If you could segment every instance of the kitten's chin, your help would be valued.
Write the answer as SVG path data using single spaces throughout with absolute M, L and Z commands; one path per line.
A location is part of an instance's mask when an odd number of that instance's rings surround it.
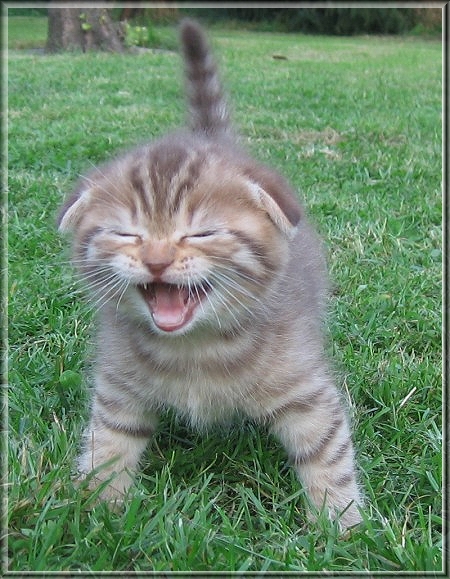
M 156 327 L 163 332 L 171 333 L 184 329 L 193 319 L 197 310 L 206 294 L 197 291 L 194 293 L 189 291 L 188 288 L 165 283 L 153 283 L 139 286 L 139 290 L 152 316 L 153 321 Z

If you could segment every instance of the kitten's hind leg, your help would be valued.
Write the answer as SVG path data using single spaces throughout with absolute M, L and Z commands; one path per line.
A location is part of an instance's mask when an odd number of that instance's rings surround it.
M 321 383 L 321 385 L 315 392 L 288 402 L 279 407 L 273 414 L 272 423 L 272 431 L 284 445 L 301 481 L 304 485 L 312 502 L 319 510 L 326 507 L 331 518 L 339 517 L 341 527 L 348 528 L 362 521 L 358 508 L 362 501 L 356 478 L 353 447 L 347 418 L 334 385 Z
M 157 426 L 157 417 L 152 413 L 147 412 L 140 406 L 129 402 L 122 404 L 96 392 L 94 398 L 90 422 L 84 434 L 84 447 L 77 464 L 83 478 L 92 473 L 91 488 L 95 488 L 104 481 L 111 480 L 100 496 L 102 500 L 112 500 L 121 499 L 133 482 L 132 474 L 137 468 L 141 457 L 147 445 Z

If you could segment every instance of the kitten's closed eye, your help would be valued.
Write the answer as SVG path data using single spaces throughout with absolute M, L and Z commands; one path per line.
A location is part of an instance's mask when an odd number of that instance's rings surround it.
M 122 231 L 113 230 L 109 232 L 116 236 L 126 239 L 130 241 L 135 240 L 140 240 L 141 238 L 140 234 L 135 233 Z
M 189 238 L 204 238 L 211 237 L 218 234 L 220 232 L 213 230 L 208 230 L 196 233 L 192 233 L 187 236 Z

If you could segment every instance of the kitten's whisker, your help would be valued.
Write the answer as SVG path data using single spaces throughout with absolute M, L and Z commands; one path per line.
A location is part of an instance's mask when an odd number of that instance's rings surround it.
M 203 301 L 199 293 L 199 290 L 198 285 L 194 284 L 193 287 L 195 291 L 196 297 L 202 311 L 202 313 L 204 313 L 204 309 L 202 301 Z M 191 280 L 189 277 L 188 282 L 188 288 L 189 296 L 193 295 L 192 290 L 191 284 Z M 201 283 L 200 287 L 205 295 L 206 296 L 207 296 L 207 292 L 206 291 Z
M 88 266 L 95 267 L 105 267 L 107 266 L 107 262 L 102 259 L 98 258 L 86 257 L 74 257 L 67 263 L 77 266 L 90 265 Z M 103 266 L 102 265 L 103 261 L 104 262 Z
M 90 261 L 83 263 L 75 264 L 76 269 L 81 276 L 86 277 L 93 275 L 97 275 L 98 273 L 103 274 L 107 272 L 112 275 L 116 274 L 114 270 L 106 261 L 102 266 L 100 261 L 96 262 Z
M 93 297 L 109 291 L 113 288 L 125 281 L 118 278 L 112 277 L 107 280 L 99 280 L 85 285 L 92 293 Z
M 205 296 L 217 321 L 219 328 L 222 329 L 222 325 L 214 304 L 209 295 L 209 291 L 205 287 L 206 284 L 211 290 L 212 286 L 205 277 L 201 282 L 200 287 L 201 291 L 203 292 Z M 202 301 L 199 295 L 197 286 L 195 286 L 198 298 L 202 307 L 202 312 L 203 310 Z
M 105 268 L 100 270 L 82 271 L 78 271 L 78 277 L 83 281 L 87 283 L 98 280 L 101 281 L 106 281 L 112 278 L 117 277 L 117 274 L 109 268 Z
M 204 309 L 201 297 L 199 293 L 199 291 L 198 286 L 194 286 L 194 287 L 198 302 L 203 313 L 204 313 Z M 204 294 L 207 295 L 207 293 L 202 284 L 201 288 Z
M 125 281 L 118 279 L 107 291 L 107 292 L 93 303 L 92 306 L 94 308 L 98 311 L 104 307 L 109 302 L 117 296 L 121 290 Z
M 104 208 L 108 208 L 114 211 L 116 211 L 118 207 L 120 207 L 129 212 L 129 207 L 119 198 L 115 196 L 115 194 L 109 191 L 92 180 L 92 185 L 100 189 L 103 193 L 107 195 L 107 197 L 103 196 L 102 199 L 102 205 Z
M 80 174 L 78 175 L 83 181 L 87 181 L 86 182 L 94 187 L 99 189 L 108 195 L 113 199 L 111 200 L 117 201 L 118 203 L 123 205 L 123 202 L 115 196 L 114 197 L 113 193 L 101 185 L 96 181 L 92 179 L 88 176 L 86 175 Z M 120 191 L 117 189 L 115 185 L 112 186 L 117 190 L 115 192 L 120 195 Z M 97 170 L 99 170 L 95 166 L 94 164 L 93 167 Z M 99 171 L 102 176 L 104 177 L 104 174 Z
M 58 266 L 62 266 L 73 265 L 77 263 L 77 260 L 73 259 L 67 259 L 69 260 L 65 260 L 57 261 L 54 265 Z
M 84 264 L 80 264 L 77 266 L 79 273 L 85 277 L 93 275 L 97 275 L 98 273 L 102 274 L 108 272 L 112 274 L 114 273 L 110 265 L 105 264 L 101 266 L 90 263 L 86 263 Z
M 224 257 L 210 256 L 207 258 L 218 263 L 217 268 L 226 271 L 230 271 L 238 277 L 240 278 L 247 279 L 256 285 L 263 287 L 267 284 L 266 280 L 261 280 L 256 277 L 250 273 L 248 274 L 244 273 L 241 268 L 242 266 L 236 263 L 235 259 Z M 296 280 L 295 276 L 288 275 L 287 272 L 282 272 L 280 276 L 280 280 Z M 229 262 L 236 267 L 229 267 L 221 262 Z M 238 270 L 236 266 L 239 266 Z
M 242 302 L 236 295 L 231 292 L 221 280 L 219 276 L 217 275 L 211 274 L 212 279 L 218 284 L 220 288 L 228 294 L 232 300 L 236 301 L 239 305 L 251 315 L 253 316 L 254 312 L 243 303 Z
M 114 203 L 111 208 L 117 207 L 117 205 L 121 205 L 122 207 L 127 208 L 126 204 L 120 199 L 121 192 L 113 182 L 101 171 L 94 165 L 92 166 L 106 179 L 108 183 L 110 183 L 114 190 L 117 195 L 114 195 L 113 192 L 107 189 L 101 185 L 96 181 L 85 175 L 79 175 L 82 179 L 86 181 L 91 185 L 99 189 L 108 195 Z
M 117 186 L 116 183 L 113 182 L 100 168 L 91 162 L 90 162 L 94 169 L 101 175 L 105 178 L 108 183 L 112 185 L 112 186 L 115 190 L 120 196 L 121 192 L 120 190 Z
M 220 318 L 214 305 L 213 301 L 212 301 L 208 291 L 202 286 L 201 287 L 202 291 L 204 292 L 207 300 L 216 319 L 218 324 L 219 328 L 222 329 L 222 325 L 220 319 Z M 222 302 L 222 301 L 218 295 L 216 293 L 216 297 Z M 227 306 L 224 303 L 225 307 Z
M 205 282 L 209 287 L 214 295 L 223 306 L 233 319 L 238 327 L 242 330 L 242 325 L 235 315 L 230 305 L 217 287 L 212 284 L 208 279 L 205 279 Z M 207 293 L 208 300 L 219 322 L 220 327 L 221 325 L 218 316 L 216 312 L 213 304 L 209 298 L 209 291 Z
M 74 288 L 67 288 L 67 290 L 69 290 L 64 293 L 64 298 L 77 298 L 80 296 L 86 297 L 86 290 L 80 287 L 76 287 Z M 64 287 L 60 289 L 64 290 Z
M 115 276 L 110 275 L 106 276 L 98 277 L 93 277 L 89 279 L 84 278 L 80 281 L 90 290 L 103 289 L 115 282 L 116 278 Z
M 262 280 L 260 280 L 254 275 L 247 274 L 241 271 L 241 265 L 238 270 L 235 260 L 228 258 L 215 258 L 210 256 L 209 259 L 216 260 L 219 264 L 215 266 L 219 271 L 231 272 L 237 277 L 248 280 L 253 284 L 263 287 L 265 286 L 265 282 Z M 228 261 L 234 265 L 234 267 L 228 267 L 221 261 Z
M 97 288 L 93 287 L 88 287 L 87 289 L 89 293 L 88 298 L 90 302 L 98 298 L 100 299 L 107 294 L 116 287 L 116 286 L 118 282 L 113 282 L 115 283 L 110 283 Z
M 95 292 L 90 295 L 88 304 L 91 310 L 95 310 L 100 309 L 100 305 L 103 300 L 108 300 L 115 296 L 116 290 L 118 286 L 117 285 L 109 288 L 104 292 Z
M 124 295 L 128 289 L 130 284 L 130 281 L 128 280 L 124 280 L 124 287 L 118 299 L 116 308 L 116 312 L 118 311 L 120 304 L 121 301 Z
M 228 276 L 224 275 L 219 272 L 214 272 L 217 279 L 219 279 L 222 281 L 232 289 L 238 290 L 240 293 L 258 303 L 261 303 L 261 301 L 258 297 L 253 294 L 246 288 L 235 280 Z

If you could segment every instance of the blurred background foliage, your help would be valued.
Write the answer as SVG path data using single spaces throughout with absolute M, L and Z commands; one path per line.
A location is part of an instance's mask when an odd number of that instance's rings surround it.
M 422 7 L 400 8 L 358 8 L 354 7 L 344 8 L 255 8 L 248 7 L 200 8 L 183 8 L 183 3 L 178 4 L 178 7 L 172 7 L 168 4 L 153 8 L 141 7 L 137 3 L 130 7 L 111 7 L 113 18 L 118 21 L 128 21 L 132 26 L 151 27 L 152 23 L 157 24 L 168 24 L 186 15 L 195 17 L 212 25 L 216 22 L 223 26 L 224 22 L 240 28 L 281 32 L 299 32 L 309 34 L 334 35 L 348 36 L 366 34 L 382 35 L 387 34 L 440 34 L 442 30 L 442 8 L 428 7 L 423 3 Z M 46 16 L 47 8 L 8 8 L 8 16 L 26 15 Z

